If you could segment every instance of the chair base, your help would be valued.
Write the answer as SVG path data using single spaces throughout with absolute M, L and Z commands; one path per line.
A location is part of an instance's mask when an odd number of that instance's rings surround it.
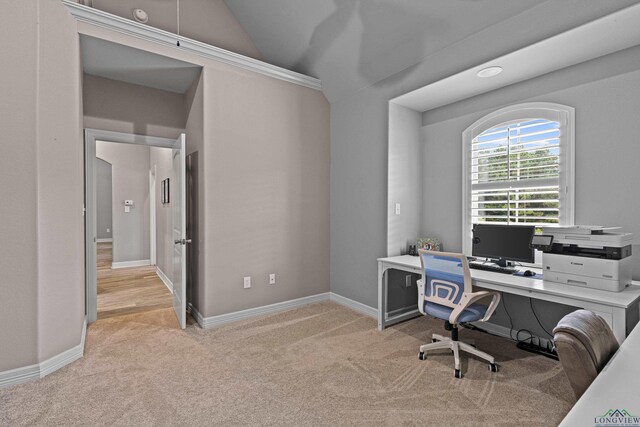
M 460 350 L 476 356 L 489 362 L 489 370 L 492 372 L 497 372 L 497 365 L 493 356 L 479 350 L 472 345 L 445 337 L 438 334 L 433 334 L 432 339 L 434 342 L 420 346 L 420 351 L 419 356 L 420 360 L 426 360 L 426 352 L 441 349 L 448 349 L 453 350 L 455 366 L 454 375 L 457 379 L 462 377 L 460 369 Z

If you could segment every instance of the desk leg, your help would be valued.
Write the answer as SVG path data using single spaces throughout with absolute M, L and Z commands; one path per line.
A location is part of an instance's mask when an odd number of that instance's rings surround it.
M 614 308 L 612 315 L 612 329 L 615 336 L 620 345 L 626 338 L 626 310 L 621 308 Z
M 383 263 L 378 263 L 378 329 L 383 331 L 384 327 L 386 308 L 386 303 L 387 281 L 385 275 L 385 267 Z

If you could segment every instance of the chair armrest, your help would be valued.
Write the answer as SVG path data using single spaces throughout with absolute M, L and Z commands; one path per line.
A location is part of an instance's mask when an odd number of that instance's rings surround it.
M 459 302 L 450 315 L 449 322 L 453 324 L 457 324 L 457 320 L 461 313 L 472 304 L 477 301 L 485 298 L 492 297 L 492 300 L 484 316 L 480 321 L 487 321 L 491 316 L 497 307 L 500 300 L 500 292 L 482 290 L 484 291 L 480 291 L 471 293 L 464 293 Z

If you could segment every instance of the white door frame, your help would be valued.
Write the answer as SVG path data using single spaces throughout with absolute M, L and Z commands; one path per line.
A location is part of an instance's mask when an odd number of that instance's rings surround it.
M 100 140 L 112 142 L 144 145 L 168 148 L 173 148 L 175 143 L 174 139 L 109 131 L 85 128 L 85 135 L 85 253 L 85 298 L 87 322 L 92 323 L 97 320 L 97 277 L 96 264 L 97 260 L 96 205 L 95 159 L 96 149 L 96 141 Z
M 150 265 L 157 265 L 156 244 L 156 165 L 151 165 L 149 172 L 149 187 L 150 225 Z

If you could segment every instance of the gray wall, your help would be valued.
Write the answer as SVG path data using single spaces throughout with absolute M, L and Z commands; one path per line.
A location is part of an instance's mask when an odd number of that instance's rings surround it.
M 96 178 L 96 226 L 98 239 L 108 239 L 112 238 L 112 232 L 113 228 L 112 223 L 112 164 L 96 157 L 96 166 L 95 170 Z
M 3 61 L 0 83 L 2 94 L 0 121 L 7 142 L 3 143 L 0 159 L 0 195 L 3 201 L 0 205 L 0 238 L 4 244 L 0 252 L 0 372 L 41 362 L 80 343 L 84 313 L 84 274 L 82 148 L 79 57 L 76 27 L 61 3 L 42 0 L 29 2 L 3 2 L 3 22 L 0 32 L 8 44 L 2 49 Z
M 200 170 L 200 225 L 199 284 L 204 290 L 197 298 L 204 301 L 197 308 L 206 317 L 327 292 L 329 288 L 329 105 L 321 92 L 234 67 L 177 49 L 95 27 L 79 25 L 82 33 L 189 62 L 203 67 L 201 79 L 185 98 L 184 118 L 190 130 L 187 134 L 187 152 L 199 151 Z M 115 121 L 120 127 L 135 121 L 144 129 L 145 124 L 132 116 L 127 123 L 124 118 Z M 243 290 L 242 281 L 243 276 L 253 276 L 252 289 Z M 270 273 L 277 274 L 277 284 L 269 287 L 267 280 Z
M 165 178 L 170 178 L 170 189 L 175 183 L 175 177 L 172 166 L 172 150 L 168 148 L 154 147 L 149 147 L 150 153 L 150 168 L 155 167 L 155 205 L 150 208 L 155 209 L 156 215 L 156 229 L 151 231 L 156 233 L 156 264 L 162 271 L 172 282 L 174 281 L 173 262 L 173 223 L 172 208 L 176 201 L 170 196 L 170 204 L 162 204 L 161 200 L 162 182 Z
M 422 203 L 423 172 L 422 159 L 419 155 L 422 151 L 423 139 L 421 132 L 422 115 L 414 110 L 392 103 L 389 106 L 389 140 L 394 140 L 395 144 L 389 144 L 388 163 L 388 194 L 387 253 L 389 257 L 404 254 L 408 251 L 408 244 L 415 244 L 420 232 L 421 220 L 423 216 Z M 396 203 L 400 203 L 400 214 L 396 215 L 395 208 Z
M 425 58 L 419 64 L 384 79 L 331 104 L 331 291 L 373 307 L 377 306 L 377 278 L 376 259 L 387 255 L 387 233 L 388 101 L 400 95 L 543 39 L 634 3 L 633 1 L 607 2 L 590 2 L 586 8 L 584 1 L 569 0 L 561 2 L 545 2 L 545 8 L 533 8 L 481 31 Z M 440 167 L 448 167 L 443 160 Z M 459 164 L 459 159 L 451 167 Z
M 424 180 L 423 209 L 426 213 L 429 206 L 441 206 L 429 211 L 429 215 L 423 215 L 422 232 L 441 234 L 447 249 L 461 250 L 462 150 L 461 134 L 471 124 L 485 115 L 504 106 L 525 102 L 545 101 L 568 105 L 576 109 L 575 202 L 576 224 L 599 224 L 607 226 L 622 226 L 624 230 L 636 234 L 636 245 L 640 240 L 640 198 L 631 194 L 627 184 L 640 182 L 640 169 L 634 165 L 640 157 L 640 145 L 634 142 L 640 130 L 640 121 L 635 119 L 640 108 L 640 47 L 636 47 L 528 81 L 428 112 L 423 115 L 425 145 L 423 150 Z M 640 278 L 640 254 L 635 249 L 635 279 Z
M 576 144 L 575 171 L 576 175 L 575 220 L 577 224 L 599 224 L 607 226 L 622 226 L 624 230 L 635 234 L 634 257 L 634 279 L 640 279 L 640 248 L 637 244 L 640 238 L 640 199 L 629 184 L 640 182 L 640 170 L 636 164 L 640 156 L 640 145 L 635 142 L 640 131 L 637 115 L 640 110 L 640 46 L 630 49 L 467 100 L 427 112 L 423 116 L 424 145 L 422 154 L 424 169 L 423 211 L 430 213 L 423 216 L 422 232 L 440 236 L 447 250 L 461 251 L 462 149 L 461 134 L 471 124 L 488 113 L 504 106 L 523 102 L 544 101 L 568 105 L 576 108 Z M 505 299 L 507 309 L 512 316 L 515 328 L 529 328 L 535 335 L 547 336 L 533 316 L 527 299 L 509 294 Z M 547 330 L 551 330 L 560 318 L 573 308 L 536 300 L 535 308 Z M 511 322 L 501 306 L 492 319 L 492 323 L 509 326 Z M 439 209 L 428 209 L 437 205 Z
M 204 71 L 204 136 L 207 143 L 204 155 L 200 158 L 205 169 L 205 229 L 204 237 L 207 254 L 205 261 L 206 299 L 202 314 L 209 316 L 226 313 L 327 292 L 329 288 L 329 105 L 321 92 L 241 70 L 230 71 L 227 66 L 212 63 Z M 243 289 L 242 276 L 252 276 L 252 289 Z M 276 285 L 268 285 L 269 273 L 276 273 Z
M 84 127 L 103 130 L 163 137 L 175 139 L 183 130 L 185 121 L 185 96 L 180 94 L 85 74 L 83 81 L 84 119 Z
M 142 145 L 116 143 L 104 141 L 96 141 L 96 156 L 112 164 L 112 196 L 113 218 L 113 263 L 144 260 L 149 260 L 150 254 L 150 234 L 149 189 L 150 147 Z M 124 203 L 126 199 L 134 201 L 129 213 L 124 212 Z
M 3 49 L 3 64 L 0 86 L 3 97 L 0 107 L 0 121 L 6 141 L 2 145 L 2 154 L 0 158 L 0 198 L 6 202 L 0 203 L 0 239 L 6 244 L 0 245 L 0 326 L 0 340 L 2 347 L 0 354 L 0 372 L 10 369 L 37 363 L 37 295 L 38 289 L 37 248 L 37 192 L 38 188 L 36 159 L 37 151 L 36 128 L 36 83 L 38 76 L 36 51 L 39 42 L 37 32 L 37 2 L 9 2 L 3 6 L 3 24 L 0 28 L 0 35 L 9 42 Z M 25 319 L 24 312 L 32 313 Z

